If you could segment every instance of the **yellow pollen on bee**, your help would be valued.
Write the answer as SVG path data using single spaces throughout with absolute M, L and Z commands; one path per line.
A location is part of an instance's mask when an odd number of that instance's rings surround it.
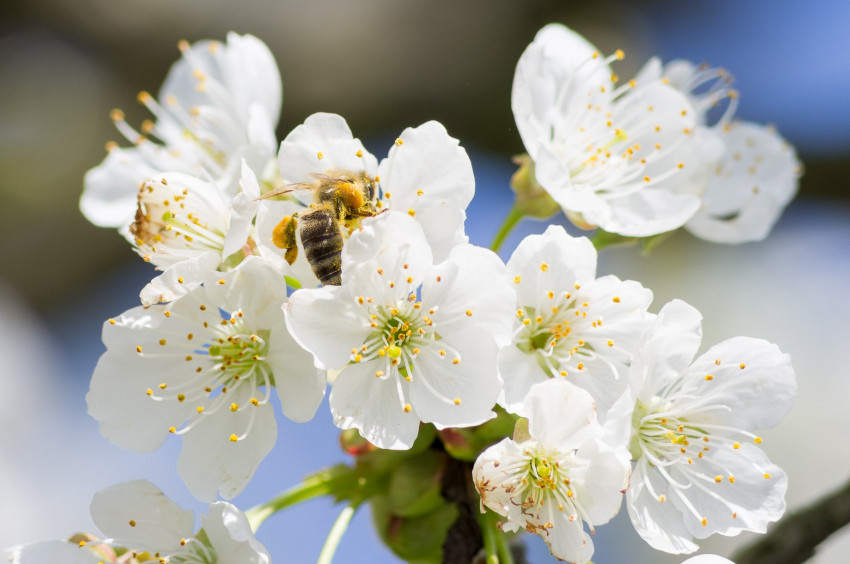
M 317 159 L 322 160 L 324 156 L 322 152 L 318 152 L 317 155 Z
M 230 441 L 233 442 L 238 442 L 239 439 L 237 435 L 233 434 L 231 434 L 229 438 Z

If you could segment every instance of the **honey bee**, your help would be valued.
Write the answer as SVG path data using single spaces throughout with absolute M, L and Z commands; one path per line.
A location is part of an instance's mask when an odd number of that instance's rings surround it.
M 351 223 L 361 218 L 374 216 L 380 213 L 375 205 L 377 193 L 376 181 L 364 172 L 329 171 L 329 174 L 312 174 L 316 181 L 311 184 L 299 184 L 294 188 L 284 187 L 268 193 L 263 198 L 271 197 L 298 189 L 309 189 L 313 191 L 313 202 L 308 211 L 301 213 L 297 212 L 283 218 L 273 230 L 272 242 L 279 248 L 285 249 L 284 259 L 292 265 L 297 257 L 296 232 L 300 231 L 301 239 L 305 254 L 313 272 L 323 285 L 341 285 L 341 256 L 344 240 L 342 226 L 351 229 Z

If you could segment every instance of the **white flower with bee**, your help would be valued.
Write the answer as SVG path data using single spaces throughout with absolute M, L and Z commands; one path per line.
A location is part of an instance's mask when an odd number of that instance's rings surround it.
M 340 371 L 333 383 L 329 401 L 336 425 L 344 429 L 357 428 L 365 438 L 383 449 L 408 449 L 417 436 L 420 422 L 431 422 L 439 428 L 474 426 L 491 418 L 501 383 L 495 363 L 498 347 L 509 342 L 515 298 L 506 278 L 503 264 L 493 252 L 466 244 L 455 246 L 443 262 L 436 261 L 421 226 L 407 214 L 391 211 L 363 221 L 363 228 L 352 235 L 342 251 L 342 285 L 295 291 L 286 307 L 287 325 L 296 341 L 315 356 L 316 365 L 327 370 Z
M 716 533 L 732 536 L 744 531 L 765 532 L 767 524 L 780 518 L 785 510 L 786 475 L 757 447 L 762 441 L 755 431 L 776 425 L 791 407 L 797 390 L 789 356 L 767 341 L 739 336 L 717 344 L 693 360 L 701 340 L 701 317 L 698 311 L 677 299 L 663 307 L 634 357 L 630 370 L 630 388 L 609 413 L 609 421 L 619 420 L 628 430 L 631 454 L 635 464 L 627 497 L 628 512 L 638 533 L 654 548 L 672 553 L 691 553 L 699 548 L 693 541 Z
M 345 199 L 344 212 L 336 215 L 341 237 L 339 247 L 361 220 L 387 209 L 403 211 L 416 219 L 421 224 L 437 260 L 445 259 L 453 246 L 467 241 L 464 231 L 465 209 L 474 195 L 474 178 L 467 154 L 439 123 L 433 121 L 404 131 L 391 148 L 388 157 L 379 162 L 352 134 L 344 119 L 336 114 L 317 113 L 311 116 L 289 134 L 281 144 L 278 161 L 283 187 L 265 194 L 264 199 L 277 194 L 288 197 L 287 201 L 263 200 L 257 223 L 263 254 L 279 262 L 283 256 L 292 269 L 292 274 L 304 287 L 315 287 L 319 280 L 315 270 L 328 274 L 329 283 L 338 285 L 339 264 L 330 273 L 315 260 L 298 260 L 298 256 L 308 256 L 318 245 L 311 236 L 304 242 L 304 229 L 316 223 L 316 218 L 323 213 L 306 207 L 327 208 L 325 201 L 320 195 L 323 190 L 351 190 L 352 200 Z M 291 230 L 285 242 L 279 232 Z
M 190 46 L 186 41 L 179 44 L 183 57 L 172 66 L 160 91 L 158 100 L 146 92 L 139 93 L 138 101 L 149 109 L 155 119 L 144 121 L 140 133 L 125 121 L 123 112 L 116 110 L 111 114 L 120 133 L 135 146 L 128 148 L 113 146 L 103 163 L 86 174 L 85 189 L 80 202 L 82 213 L 97 226 L 124 228 L 133 221 L 139 187 L 146 179 L 165 172 L 181 172 L 209 182 L 212 188 L 232 197 L 236 193 L 241 161 L 245 159 L 252 169 L 261 172 L 273 158 L 276 150 L 275 128 L 280 115 L 282 96 L 281 80 L 274 57 L 263 42 L 253 36 L 230 33 L 226 42 L 202 41 Z
M 259 464 L 276 442 L 277 430 L 271 400 L 272 388 L 276 388 L 285 415 L 296 422 L 311 420 L 325 393 L 325 375 L 313 367 L 311 356 L 296 345 L 286 330 L 281 307 L 286 298 L 284 280 L 277 271 L 258 257 L 249 257 L 232 272 L 207 275 L 202 286 L 165 305 L 134 308 L 104 324 L 103 339 L 107 349 L 95 368 L 87 398 L 89 413 L 99 422 L 101 434 L 116 445 L 139 452 L 155 451 L 171 434 L 184 438 L 177 469 L 193 494 L 200 500 L 213 500 L 217 492 L 227 500 L 242 491 Z

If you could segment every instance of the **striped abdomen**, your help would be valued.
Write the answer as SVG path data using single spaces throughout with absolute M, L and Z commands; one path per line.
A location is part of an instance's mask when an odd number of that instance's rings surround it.
M 343 246 L 343 237 L 337 219 L 331 210 L 324 208 L 317 208 L 301 216 L 300 234 L 306 257 L 315 275 L 323 285 L 341 285 L 341 253 Z

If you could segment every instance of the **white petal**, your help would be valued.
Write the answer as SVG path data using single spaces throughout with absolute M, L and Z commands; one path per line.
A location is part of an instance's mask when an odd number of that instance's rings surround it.
M 337 370 L 346 366 L 350 360 L 352 347 L 360 347 L 372 330 L 368 323 L 361 319 L 356 308 L 356 299 L 346 287 L 328 286 L 316 289 L 304 289 L 294 292 L 290 298 L 285 311 L 287 328 L 292 336 L 299 345 L 314 355 L 317 367 L 327 370 Z
M 161 171 L 153 168 L 143 159 L 139 157 L 135 148 L 123 149 L 116 148 L 110 151 L 102 163 L 86 173 L 84 180 L 84 190 L 80 200 L 80 208 L 84 216 L 91 222 L 100 227 L 112 227 L 116 228 L 128 225 L 133 221 L 137 207 L 139 185 L 146 179 Z
M 566 381 L 551 379 L 534 385 L 525 398 L 524 409 L 529 421 L 529 432 L 536 441 L 548 449 L 568 450 L 577 448 L 586 441 L 600 434 L 601 430 L 597 422 L 595 406 L 592 398 L 588 392 Z
M 525 397 L 532 386 L 537 383 L 545 381 L 549 378 L 537 361 L 536 355 L 525 353 L 512 344 L 499 350 L 498 358 L 499 372 L 504 382 L 503 393 L 498 403 L 509 412 L 523 417 L 527 417 L 523 404 Z
M 95 368 L 86 398 L 89 414 L 98 421 L 101 434 L 109 441 L 121 447 L 139 452 L 148 452 L 159 448 L 167 436 L 169 427 L 179 427 L 191 414 L 193 407 L 176 401 L 156 401 L 145 392 L 150 389 L 156 389 L 158 384 L 180 369 L 171 356 L 165 358 L 141 357 L 129 345 L 126 350 L 115 351 L 109 350 L 101 356 Z
M 474 195 L 475 185 L 471 162 L 458 140 L 450 137 L 441 123 L 430 121 L 416 128 L 408 128 L 400 136 L 401 144 L 395 144 L 391 149 L 387 158 L 382 161 L 378 170 L 381 181 L 381 187 L 385 195 L 389 192 L 392 197 L 384 201 L 391 209 L 408 213 L 412 210 L 416 219 L 420 222 L 431 246 L 437 261 L 442 261 L 447 257 L 452 246 L 466 242 L 463 225 L 465 217 L 464 211 Z
M 290 419 L 296 422 L 305 422 L 313 418 L 325 394 L 326 384 L 326 373 L 314 367 L 312 355 L 297 345 L 287 331 L 285 324 L 281 321 L 272 328 L 271 339 L 267 359 L 274 375 L 276 388 L 284 414 Z
M 243 158 L 241 167 L 240 192 L 232 199 L 229 221 L 229 228 L 225 236 L 222 258 L 226 258 L 238 251 L 245 245 L 251 230 L 253 221 L 257 213 L 259 206 L 257 199 L 260 195 L 260 191 L 256 176 Z
M 248 386 L 239 386 L 233 393 L 232 401 L 243 408 L 234 412 L 223 406 L 217 413 L 201 414 L 201 420 L 183 438 L 183 444 L 178 463 L 179 474 L 195 498 L 204 501 L 213 501 L 219 493 L 224 499 L 231 499 L 240 493 L 249 482 L 260 463 L 274 446 L 277 436 L 277 428 L 271 403 L 251 406 Z M 231 441 L 232 435 L 239 437 L 247 433 L 245 437 L 237 441 Z
M 681 514 L 672 504 L 672 498 L 675 494 L 673 488 L 651 467 L 645 459 L 641 458 L 637 462 L 631 478 L 631 484 L 626 493 L 628 513 L 637 532 L 651 547 L 665 552 L 678 554 L 695 552 L 699 547 L 692 540 L 691 536 L 684 524 Z M 651 484 L 651 490 L 647 487 L 647 483 Z
M 665 304 L 647 333 L 641 346 L 631 365 L 630 374 L 632 389 L 639 398 L 647 400 L 672 380 L 684 373 L 693 359 L 700 344 L 702 335 L 701 322 L 702 316 L 695 308 L 680 300 L 674 300 Z
M 303 124 L 296 127 L 282 142 L 278 157 L 281 176 L 286 183 L 313 183 L 315 179 L 310 174 L 331 174 L 335 171 L 341 170 L 353 172 L 364 171 L 373 177 L 378 166 L 376 158 L 366 151 L 359 139 L 354 138 L 345 120 L 340 115 L 325 113 L 317 113 L 308 117 Z
M 716 555 L 706 554 L 691 557 L 681 564 L 734 564 L 733 562 L 725 558 Z
M 623 494 L 627 487 L 631 466 L 627 459 L 624 444 L 615 449 L 599 440 L 595 439 L 584 443 L 578 451 L 582 462 L 570 474 L 575 490 L 576 499 L 587 512 L 587 521 L 594 526 L 606 523 L 618 513 L 622 504 Z
M 458 353 L 459 363 L 454 365 L 452 356 L 441 357 L 436 350 L 440 342 L 426 349 L 416 358 L 410 388 L 410 403 L 422 421 L 434 423 L 440 429 L 447 427 L 467 427 L 483 423 L 496 415 L 491 411 L 495 404 L 500 387 L 496 364 L 497 348 L 494 342 L 487 337 L 473 337 L 464 341 L 454 340 L 445 344 Z
M 167 498 L 159 488 L 146 480 L 135 480 L 112 486 L 95 494 L 90 507 L 92 518 L 100 530 L 107 536 L 115 540 L 117 544 L 134 550 L 169 553 L 179 549 L 181 539 L 192 536 L 194 531 L 194 516 L 192 510 L 184 510 L 174 502 Z
M 221 254 L 214 251 L 208 251 L 178 262 L 166 268 L 163 273 L 154 278 L 140 292 L 141 303 L 146 306 L 162 303 L 170 302 L 200 286 L 204 278 L 211 272 L 216 270 L 221 261 Z
M 202 517 L 203 528 L 215 552 L 217 561 L 223 564 L 235 563 L 256 564 L 271 564 L 271 558 L 267 550 L 255 537 L 246 516 L 237 508 L 226 502 L 219 501 L 210 504 L 209 514 Z
M 591 242 L 585 237 L 574 238 L 567 234 L 563 227 L 552 225 L 541 235 L 529 235 L 522 240 L 507 263 L 508 277 L 514 280 L 519 275 L 520 283 L 514 285 L 520 307 L 533 306 L 546 291 L 559 291 L 566 288 L 571 288 L 575 283 L 584 284 L 590 282 L 596 278 L 597 254 Z
M 505 266 L 496 254 L 486 249 L 467 244 L 454 247 L 448 259 L 432 269 L 422 285 L 421 296 L 423 309 L 436 309 L 432 317 L 435 330 L 446 338 L 457 333 L 470 336 L 494 338 L 501 347 L 511 342 L 516 307 L 515 294 L 506 275 Z
M 798 187 L 799 165 L 793 148 L 776 133 L 752 123 L 736 123 L 722 133 L 727 149 L 709 177 L 702 208 L 686 226 L 694 235 L 713 242 L 736 243 L 762 240 L 767 236 L 784 208 L 796 193 Z
M 693 394 L 707 403 L 725 405 L 729 409 L 705 414 L 701 419 L 740 429 L 753 431 L 772 427 L 778 423 L 792 407 L 797 389 L 794 371 L 791 365 L 790 356 L 782 353 L 777 346 L 764 340 L 745 337 L 736 337 L 715 345 L 695 361 L 684 376 L 694 388 Z M 713 376 L 708 380 L 704 377 L 708 374 Z
M 596 90 L 601 85 L 610 84 L 611 72 L 603 57 L 592 57 L 598 50 L 578 34 L 562 25 L 550 24 L 539 31 L 534 41 L 525 51 L 518 62 L 512 89 L 512 107 L 518 130 L 529 153 L 536 159 L 534 149 L 539 139 L 549 137 L 549 128 L 554 118 L 553 111 L 570 98 L 563 92 L 578 89 Z
M 778 520 L 786 510 L 785 495 L 787 488 L 787 478 L 783 471 L 769 461 L 761 449 L 753 445 L 744 444 L 736 450 L 730 445 L 715 445 L 708 456 L 695 460 L 693 465 L 689 465 L 687 475 L 679 465 L 671 470 L 671 477 L 682 482 L 693 472 L 699 472 L 711 478 L 720 477 L 719 483 L 713 480 L 700 480 L 682 493 L 696 510 L 697 516 L 693 515 L 679 497 L 672 498 L 673 503 L 682 514 L 685 526 L 694 538 L 702 539 L 716 533 L 733 536 L 745 531 L 764 533 L 769 523 Z M 700 516 L 705 517 L 705 526 L 700 520 Z M 734 476 L 734 483 L 730 482 L 729 476 Z
M 404 389 L 404 385 L 398 385 L 394 376 L 383 378 L 376 377 L 376 372 L 384 366 L 376 362 L 349 365 L 339 374 L 334 382 L 330 396 L 330 404 L 335 424 L 342 429 L 357 428 L 365 438 L 380 448 L 397 450 L 410 448 L 418 435 L 420 419 L 414 410 L 408 412 L 404 410 L 405 400 L 398 392 Z

